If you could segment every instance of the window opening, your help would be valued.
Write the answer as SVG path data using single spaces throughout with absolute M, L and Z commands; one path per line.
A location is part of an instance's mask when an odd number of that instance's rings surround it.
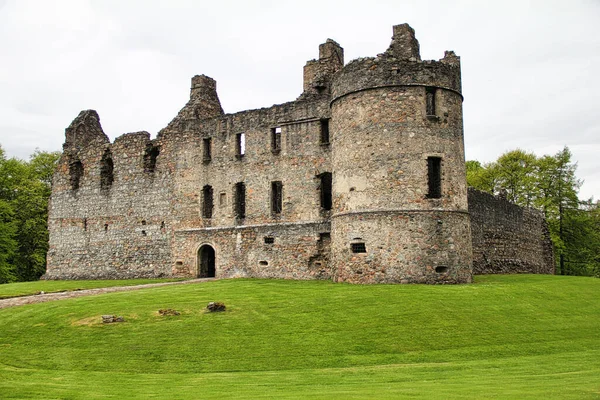
M 320 204 L 322 209 L 327 210 L 332 210 L 332 174 L 329 172 L 325 172 L 319 175 L 320 179 Z
M 264 260 L 260 260 L 262 261 L 259 261 L 259 264 L 262 266 L 266 266 L 268 265 L 268 261 Z
M 154 173 L 156 168 L 157 158 L 160 152 L 159 147 L 155 146 L 148 142 L 144 156 L 144 171 L 148 173 Z
M 83 221 L 83 225 L 84 231 L 87 231 L 88 226 L 87 219 L 88 218 L 84 218 Z
M 114 166 L 110 149 L 106 149 L 101 160 L 100 172 L 101 178 L 100 182 L 101 190 L 106 192 L 110 189 L 113 183 L 114 179 Z
M 358 242 L 356 243 L 351 243 L 351 249 L 353 253 L 366 253 L 366 246 L 364 242 Z
M 212 218 L 213 210 L 213 188 L 209 185 L 205 185 L 202 190 L 202 214 L 203 218 Z
M 225 192 L 221 192 L 219 195 L 219 205 L 221 206 L 225 206 L 227 203 L 227 197 Z
M 435 98 L 436 88 L 432 87 L 427 87 L 426 90 L 426 115 L 429 116 L 435 116 L 436 114 L 436 109 Z
M 236 135 L 236 156 L 237 158 L 241 158 L 245 155 L 246 143 L 245 137 L 245 133 L 240 133 Z
M 235 214 L 236 218 L 241 219 L 245 218 L 246 214 L 246 190 L 244 182 L 240 182 L 235 184 Z
M 274 153 L 279 153 L 281 150 L 281 127 L 276 127 L 271 129 L 271 151 Z
M 81 178 L 83 177 L 84 172 L 84 168 L 82 163 L 78 160 L 70 163 L 69 168 L 70 180 L 71 188 L 75 191 L 79 189 L 80 185 Z
M 268 237 L 264 237 L 264 243 L 267 244 L 274 244 L 275 240 L 275 238 L 274 237 L 266 236 Z
M 435 268 L 435 272 L 438 273 L 446 273 L 448 271 L 448 267 L 444 266 L 438 266 Z
M 329 144 L 330 142 L 329 121 L 329 119 L 321 119 L 320 122 L 320 143 L 323 144 Z
M 206 162 L 210 162 L 212 159 L 212 150 L 211 152 L 212 139 L 210 138 L 204 138 L 203 141 L 203 161 Z
M 107 223 L 105 224 L 104 225 L 104 231 L 107 232 L 108 230 L 109 224 Z
M 282 190 L 283 186 L 281 181 L 275 181 L 271 183 L 271 210 L 273 214 L 280 214 L 282 211 Z
M 427 198 L 441 198 L 441 157 L 428 157 L 427 161 L 428 163 L 428 191 Z

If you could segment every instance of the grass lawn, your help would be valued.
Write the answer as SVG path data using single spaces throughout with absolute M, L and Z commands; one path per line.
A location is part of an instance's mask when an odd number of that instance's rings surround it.
M 580 277 L 519 275 L 511 276 L 478 276 L 474 285 L 352 285 L 318 281 L 226 280 L 115 293 L 4 309 L 0 310 L 0 398 L 99 399 L 299 398 L 322 399 L 385 398 L 413 398 L 600 399 L 600 279 Z M 223 313 L 208 314 L 203 311 L 209 301 L 224 301 L 229 309 Z M 123 315 L 125 323 L 102 325 L 102 314 Z M 159 316 L 156 310 L 169 307 L 181 312 L 180 316 Z
M 61 281 L 44 281 L 44 280 L 28 282 L 22 282 L 7 284 L 0 284 L 0 299 L 19 296 L 23 296 L 37 294 L 41 292 L 50 293 L 77 290 L 121 286 L 127 286 L 176 281 L 183 279 L 132 279 L 130 280 L 83 280 Z

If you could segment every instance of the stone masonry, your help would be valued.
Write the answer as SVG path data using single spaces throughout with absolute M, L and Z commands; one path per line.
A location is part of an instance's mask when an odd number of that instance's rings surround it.
M 192 77 L 190 99 L 176 117 L 151 141 L 149 132 L 126 133 L 111 143 L 102 130 L 98 114 L 92 110 L 82 111 L 67 129 L 63 152 L 55 173 L 49 212 L 50 247 L 45 279 L 85 279 L 151 277 L 259 277 L 301 279 L 328 279 L 357 283 L 464 283 L 472 280 L 473 254 L 477 272 L 502 271 L 501 262 L 510 258 L 515 271 L 550 272 L 551 248 L 542 246 L 530 250 L 545 254 L 530 262 L 526 253 L 497 257 L 484 248 L 514 239 L 510 231 L 495 242 L 487 236 L 488 215 L 505 211 L 486 199 L 484 208 L 467 203 L 480 201 L 484 196 L 467 197 L 465 173 L 460 60 L 451 50 L 440 61 L 420 61 L 419 46 L 412 28 L 405 24 L 394 26 L 391 47 L 376 57 L 357 59 L 345 65 L 343 48 L 330 38 L 319 46 L 319 58 L 305 64 L 303 93 L 293 102 L 225 115 L 219 100 L 215 80 L 203 75 Z M 531 214 L 531 230 L 542 230 L 542 217 Z M 531 238 L 523 234 L 516 241 Z

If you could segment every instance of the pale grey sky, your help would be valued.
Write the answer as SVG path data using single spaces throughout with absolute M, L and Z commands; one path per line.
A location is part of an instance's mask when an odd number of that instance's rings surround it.
M 383 52 L 389 44 L 393 25 L 406 22 L 415 28 L 423 59 L 441 59 L 445 50 L 454 50 L 462 59 L 466 158 L 490 162 L 506 151 L 519 148 L 539 154 L 552 154 L 568 145 L 578 165 L 578 176 L 586 180 L 580 192 L 580 198 L 600 197 L 600 171 L 597 167 L 600 154 L 600 0 L 542 1 L 403 1 L 399 0 L 341 1 L 273 1 L 109 0 L 0 0 L 0 143 L 9 156 L 26 158 L 35 150 L 61 150 L 65 129 L 82 108 L 98 110 L 104 130 L 112 140 L 123 133 L 146 130 L 154 135 L 172 119 L 188 99 L 190 80 L 195 73 L 215 77 L 222 105 L 226 113 L 269 106 L 295 99 L 302 92 L 302 67 L 307 60 L 318 57 L 318 45 L 331 37 L 344 47 L 346 61 Z

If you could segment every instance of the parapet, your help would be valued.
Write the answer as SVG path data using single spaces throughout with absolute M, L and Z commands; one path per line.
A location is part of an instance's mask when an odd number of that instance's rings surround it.
M 414 30 L 408 24 L 394 25 L 392 41 L 388 49 L 377 57 L 361 58 L 352 61 L 341 69 L 334 79 L 331 85 L 332 101 L 347 94 L 371 88 L 391 86 L 426 86 L 443 88 L 461 94 L 461 83 L 460 58 L 452 51 L 446 51 L 444 58 L 438 61 L 430 60 L 421 61 L 419 50 L 419 44 L 415 36 Z

